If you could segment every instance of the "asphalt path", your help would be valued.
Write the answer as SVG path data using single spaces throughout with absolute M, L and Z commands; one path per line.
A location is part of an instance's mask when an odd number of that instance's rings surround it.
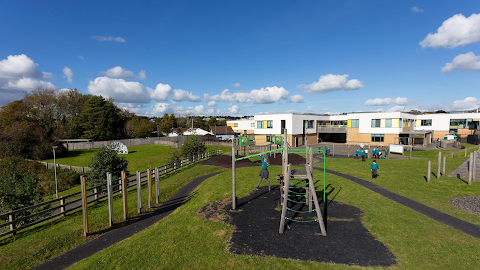
M 159 207 L 150 213 L 140 217 L 135 221 L 127 225 L 111 231 L 96 238 L 48 261 L 33 268 L 34 269 L 48 270 L 59 269 L 64 269 L 109 247 L 149 227 L 167 216 L 189 199 L 192 193 L 200 183 L 207 179 L 216 175 L 224 171 L 220 171 L 202 176 L 194 179 L 184 186 L 167 201 Z

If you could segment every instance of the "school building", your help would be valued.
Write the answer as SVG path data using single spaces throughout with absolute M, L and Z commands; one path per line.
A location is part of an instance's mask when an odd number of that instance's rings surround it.
M 476 112 L 458 113 L 434 113 L 417 115 L 403 112 L 372 112 L 368 113 L 347 113 L 339 115 L 322 115 L 289 113 L 257 115 L 249 118 L 229 121 L 226 122 L 237 134 L 254 139 L 257 145 L 270 144 L 273 136 L 285 134 L 283 130 L 287 129 L 287 138 L 290 146 L 294 147 L 304 145 L 304 137 L 310 145 L 321 142 L 351 143 L 356 144 L 361 142 L 379 146 L 385 146 L 391 144 L 407 144 L 426 145 L 438 139 L 443 139 L 446 134 L 456 134 L 462 137 L 476 133 L 480 135 L 480 130 L 476 130 L 480 119 L 480 113 Z

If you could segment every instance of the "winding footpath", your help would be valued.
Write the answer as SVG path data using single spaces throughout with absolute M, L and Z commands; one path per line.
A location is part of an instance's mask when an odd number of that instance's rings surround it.
M 224 171 L 220 171 L 195 178 L 183 187 L 163 204 L 153 211 L 143 216 L 141 216 L 135 221 L 127 225 L 111 231 L 73 249 L 50 260 L 33 268 L 34 269 L 48 270 L 59 269 L 64 269 L 109 247 L 132 236 L 137 233 L 151 226 L 162 219 L 167 216 L 189 199 L 192 193 L 196 188 L 200 184 L 205 180 L 218 174 Z

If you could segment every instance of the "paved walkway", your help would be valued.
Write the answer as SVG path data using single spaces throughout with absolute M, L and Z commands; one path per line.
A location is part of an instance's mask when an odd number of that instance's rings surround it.
M 378 185 L 362 179 L 330 170 L 326 169 L 326 172 L 336 175 L 356 183 L 373 191 L 385 197 L 398 203 L 408 207 L 413 210 L 433 219 L 446 225 L 461 231 L 467 234 L 480 239 L 480 226 L 475 225 L 465 221 L 459 219 L 422 204 L 410 199 L 388 190 Z M 322 168 L 318 168 L 314 167 L 314 169 L 323 170 Z
M 43 269 L 47 270 L 60 269 L 64 269 L 74 264 L 103 250 L 104 249 L 124 240 L 145 229 L 167 216 L 184 203 L 190 196 L 197 186 L 205 180 L 222 172 L 222 171 L 202 176 L 194 179 L 187 184 L 176 193 L 157 209 L 147 215 L 141 216 L 135 221 L 127 225 L 114 230 L 100 236 L 67 252 L 33 268 L 34 269 Z
M 469 173 L 470 161 L 468 158 L 466 161 L 450 174 L 447 176 L 452 177 L 456 177 L 461 179 L 468 180 L 469 176 Z M 476 166 L 476 170 L 474 171 L 475 175 L 474 179 L 477 181 L 480 180 L 480 154 L 479 152 L 475 161 Z

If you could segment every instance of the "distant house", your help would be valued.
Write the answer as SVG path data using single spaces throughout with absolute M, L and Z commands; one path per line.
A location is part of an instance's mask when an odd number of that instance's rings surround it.
M 218 139 L 223 140 L 231 140 L 235 138 L 237 134 L 238 133 L 234 132 L 231 126 L 210 126 L 210 132 L 214 134 Z
M 173 128 L 171 132 L 166 135 L 168 137 L 176 137 L 183 134 L 187 129 L 181 128 Z

